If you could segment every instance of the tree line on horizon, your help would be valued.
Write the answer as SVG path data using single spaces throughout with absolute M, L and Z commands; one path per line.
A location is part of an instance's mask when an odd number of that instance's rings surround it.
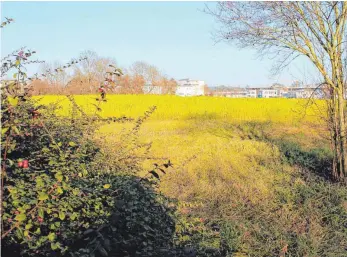
M 124 76 L 119 77 L 117 76 L 113 78 L 112 83 L 105 82 L 105 74 L 110 71 L 116 62 L 113 58 L 100 56 L 94 51 L 88 50 L 82 52 L 79 57 L 80 61 L 73 64 L 69 67 L 63 66 L 58 62 L 50 63 L 42 63 L 39 68 L 39 73 L 44 75 L 40 79 L 34 80 L 31 92 L 32 95 L 63 94 L 96 94 L 101 85 L 107 84 L 108 93 L 113 94 L 144 94 L 144 86 L 148 85 L 146 93 L 152 93 L 156 86 L 160 86 L 162 94 L 174 94 L 177 86 L 176 80 L 169 77 L 157 67 L 141 61 L 137 61 L 127 68 L 123 69 Z M 61 72 L 52 72 L 59 70 Z

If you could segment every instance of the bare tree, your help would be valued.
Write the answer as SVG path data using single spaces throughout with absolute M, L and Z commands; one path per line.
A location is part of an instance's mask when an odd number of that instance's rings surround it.
M 159 80 L 161 76 L 161 75 L 157 67 L 154 66 L 144 62 L 135 62 L 129 69 L 130 74 L 134 76 L 141 76 L 145 79 L 145 83 L 152 84 Z
M 217 33 L 220 39 L 237 43 L 238 47 L 249 47 L 257 49 L 260 54 L 275 55 L 280 61 L 278 67 L 284 67 L 299 55 L 306 56 L 316 68 L 323 84 L 328 88 L 330 98 L 328 107 L 329 127 L 334 156 L 333 161 L 333 174 L 336 179 L 347 180 L 346 102 L 345 97 L 346 84 L 347 36 L 346 28 L 347 14 L 347 2 L 280 2 L 219 2 L 215 10 L 207 9 L 208 13 L 214 16 L 221 25 L 221 29 Z
M 176 81 L 172 79 L 170 79 L 162 72 L 155 66 L 144 62 L 135 62 L 129 69 L 129 73 L 133 78 L 137 78 L 139 77 L 143 78 L 145 84 L 149 85 L 147 89 L 146 88 L 146 93 L 152 93 L 156 91 L 157 87 L 159 87 L 162 89 L 160 90 L 162 94 L 172 94 L 175 92 L 177 85 Z
M 137 75 L 131 76 L 128 74 L 126 74 L 119 79 L 118 86 L 119 84 L 119 89 L 117 92 L 117 93 L 126 94 L 142 94 L 143 92 L 143 87 L 145 86 L 145 82 L 144 78 L 140 75 Z
M 175 94 L 177 86 L 177 82 L 172 78 L 170 79 L 165 76 L 162 76 L 159 81 L 153 84 L 159 86 L 160 86 L 162 90 L 161 91 L 162 94 L 171 94 L 169 95 Z
M 48 63 L 46 62 L 41 64 L 39 70 L 40 68 L 40 73 L 44 74 L 44 81 L 46 82 L 47 86 L 51 88 L 51 92 L 57 93 L 61 92 L 66 84 L 71 78 L 71 74 L 66 70 L 62 70 L 59 72 L 53 72 L 55 71 L 63 65 L 60 62 L 56 61 L 53 63 Z
M 97 89 L 104 80 L 105 71 L 106 72 L 110 70 L 110 65 L 115 65 L 116 61 L 111 58 L 100 57 L 97 53 L 93 51 L 88 50 L 81 53 L 80 56 L 81 60 L 83 57 L 83 60 L 74 66 L 74 76 L 76 80 L 82 82 L 80 83 L 84 84 L 79 86 L 87 86 L 89 89 L 89 93 L 95 93 Z

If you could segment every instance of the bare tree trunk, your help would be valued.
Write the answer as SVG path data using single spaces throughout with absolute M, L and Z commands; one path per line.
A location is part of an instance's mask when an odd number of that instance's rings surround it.
M 343 88 L 339 88 L 338 90 L 337 99 L 337 108 L 338 106 L 337 113 L 338 120 L 339 136 L 338 134 L 339 140 L 339 147 L 340 151 L 339 162 L 340 169 L 339 176 L 341 180 L 342 180 L 346 179 L 347 167 L 347 152 L 346 145 L 347 147 L 346 138 L 346 131 L 345 110 L 344 111 L 345 107 L 343 92 Z
M 337 134 L 338 136 L 336 113 L 335 109 L 336 107 L 336 99 L 334 92 L 332 91 L 330 100 L 328 100 L 328 114 L 327 112 L 328 118 L 328 122 L 327 124 L 330 132 L 331 142 L 331 148 L 333 153 L 332 174 L 333 178 L 337 180 L 338 180 L 339 176 L 339 169 L 338 162 L 339 164 L 338 157 L 339 156 L 338 149 L 339 151 L 338 142 Z
M 329 127 L 331 139 L 332 145 L 331 143 L 333 154 L 333 167 L 332 174 L 335 180 L 346 181 L 347 177 L 347 150 L 346 127 L 345 106 L 345 102 L 342 88 L 336 87 L 332 91 L 329 105 L 328 109 L 328 113 Z

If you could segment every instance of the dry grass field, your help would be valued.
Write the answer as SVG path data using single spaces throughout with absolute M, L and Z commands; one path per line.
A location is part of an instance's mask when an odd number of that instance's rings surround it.
M 286 173 L 277 173 L 279 165 L 279 150 L 267 142 L 255 139 L 265 133 L 274 138 L 284 137 L 293 139 L 309 147 L 313 147 L 319 144 L 320 136 L 314 128 L 320 124 L 315 116 L 317 110 L 313 107 L 305 109 L 306 100 L 290 99 L 240 99 L 201 97 L 184 98 L 172 96 L 134 95 L 110 95 L 107 102 L 101 104 L 101 116 L 105 117 L 116 116 L 123 116 L 135 118 L 142 115 L 151 105 L 158 108 L 142 126 L 140 132 L 140 138 L 143 142 L 152 144 L 150 155 L 155 159 L 169 159 L 178 167 L 164 179 L 163 190 L 172 196 L 187 199 L 193 197 L 203 198 L 209 195 L 220 195 L 210 192 L 216 190 L 225 190 L 225 183 L 235 186 L 253 200 L 271 195 L 274 181 L 286 177 Z M 116 142 L 123 133 L 134 124 L 130 123 L 113 123 L 103 126 L 100 130 L 99 137 L 106 137 L 109 143 Z M 69 115 L 68 111 L 70 103 L 64 96 L 45 96 L 40 101 L 41 103 L 58 102 L 62 108 L 59 112 L 64 115 Z M 88 113 L 95 113 L 95 96 L 75 96 L 76 102 Z M 145 170 L 151 167 L 153 160 L 144 161 Z M 219 189 L 218 180 L 224 181 Z M 280 169 L 291 169 L 281 165 Z M 182 189 L 177 191 L 177 185 Z M 197 197 L 196 192 L 202 193 Z
M 323 137 L 324 127 L 317 118 L 317 106 L 322 107 L 324 103 L 318 101 L 316 106 L 305 107 L 306 100 L 290 99 L 240 99 L 201 97 L 184 98 L 172 96 L 134 95 L 109 95 L 106 103 L 102 103 L 100 115 L 104 117 L 123 116 L 135 118 L 142 115 L 151 106 L 157 106 L 156 111 L 143 123 L 139 132 L 140 142 L 152 144 L 149 153 L 150 159 L 143 161 L 144 171 L 149 170 L 155 162 L 170 159 L 174 166 L 166 175 L 161 178 L 160 190 L 169 197 L 178 199 L 180 203 L 180 212 L 191 217 L 200 217 L 225 221 L 229 232 L 237 234 L 224 236 L 230 246 L 238 249 L 239 256 L 268 256 L 285 246 L 270 241 L 300 243 L 294 251 L 301 256 L 317 256 L 322 243 L 321 235 L 331 229 L 321 225 L 314 204 L 304 209 L 295 207 L 299 190 L 310 190 L 311 186 L 303 181 L 296 166 L 284 161 L 279 147 L 270 140 L 297 142 L 304 149 L 326 148 L 327 144 Z M 111 147 L 134 126 L 134 122 L 105 124 L 101 127 L 98 134 Z M 56 102 L 62 107 L 59 111 L 62 115 L 69 115 L 69 101 L 61 96 L 45 96 L 39 100 L 45 104 Z M 76 102 L 88 113 L 95 113 L 95 96 L 75 96 Z M 313 228 L 301 238 L 293 238 L 293 233 L 299 233 L 299 224 L 304 224 L 308 216 Z M 199 242 L 208 246 L 221 247 L 216 242 L 206 239 Z M 312 250 L 312 255 L 306 255 L 305 248 Z M 269 240 L 264 237 L 266 233 L 273 234 Z M 251 255 L 241 255 L 244 251 Z M 179 240 L 192 240 L 184 237 Z M 308 214 L 303 210 L 310 210 Z

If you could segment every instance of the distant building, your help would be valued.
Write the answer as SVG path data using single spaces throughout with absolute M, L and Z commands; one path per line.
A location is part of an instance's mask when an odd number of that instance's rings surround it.
M 213 94 L 215 96 L 225 97 L 236 98 L 242 98 L 247 97 L 247 93 L 244 88 L 236 87 L 221 87 L 221 88 L 214 91 Z
M 276 84 L 269 87 L 259 87 L 255 88 L 245 87 L 226 87 L 224 86 L 217 90 L 213 91 L 213 96 L 221 96 L 233 98 L 308 98 L 312 97 L 318 99 L 327 98 L 327 90 L 322 87 L 317 89 L 317 85 L 308 85 L 304 87 L 286 87 L 280 84 Z
M 265 88 L 258 91 L 258 97 L 261 98 L 274 98 L 279 96 L 279 94 L 278 89 Z
M 281 88 L 283 89 L 279 89 L 278 92 L 278 97 L 287 98 L 288 98 L 289 91 L 288 88 Z
M 257 98 L 257 89 L 253 89 L 247 88 L 246 91 L 246 96 L 249 98 Z
M 313 92 L 313 90 L 309 89 L 301 88 L 293 91 L 295 94 L 295 98 L 310 98 L 312 96 Z
M 182 79 L 178 81 L 178 84 L 176 90 L 176 95 L 181 96 L 200 96 L 204 95 L 204 91 L 205 83 L 204 81 L 187 79 Z
M 243 88 L 234 88 L 230 90 L 229 93 L 226 94 L 226 97 L 237 98 L 246 98 L 247 96 L 247 91 Z
M 324 91 L 323 93 L 322 89 L 313 87 L 299 87 L 297 88 L 291 88 L 289 92 L 288 93 L 288 98 L 306 98 L 304 99 L 311 98 L 324 98 Z

